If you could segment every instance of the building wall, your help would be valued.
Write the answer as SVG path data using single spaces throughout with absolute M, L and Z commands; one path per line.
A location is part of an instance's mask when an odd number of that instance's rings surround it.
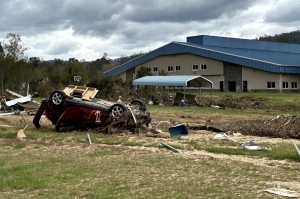
M 203 57 L 190 54 L 178 54 L 174 55 L 169 55 L 161 56 L 137 66 L 136 71 L 142 66 L 146 67 L 151 68 L 151 72 L 155 75 L 158 75 L 159 71 L 163 70 L 169 74 L 167 75 L 214 75 L 219 74 L 219 75 L 223 74 L 223 65 L 222 61 L 219 61 Z M 194 70 L 193 69 L 193 65 L 198 65 L 198 69 Z M 206 69 L 201 70 L 201 65 L 206 65 Z M 173 66 L 173 71 L 168 71 L 169 66 Z M 176 70 L 176 66 L 180 66 L 180 70 Z M 157 67 L 157 71 L 153 71 L 155 67 Z
M 125 80 L 129 80 L 133 79 L 133 77 L 135 73 L 135 68 L 132 68 L 126 71 L 126 76 L 125 74 L 126 78 Z M 120 75 L 123 77 L 124 77 L 124 75 Z
M 235 82 L 235 91 L 239 92 L 243 91 L 244 80 L 247 82 L 247 91 L 281 91 L 285 92 L 300 91 L 300 76 L 296 75 L 272 73 L 230 63 L 224 62 L 190 54 L 177 54 L 175 55 L 169 55 L 161 56 L 139 65 L 120 74 L 119 74 L 124 80 L 131 80 L 136 72 L 142 66 L 149 68 L 154 75 L 158 75 L 159 71 L 163 70 L 169 74 L 167 75 L 200 75 L 208 79 L 213 82 L 213 90 L 220 90 L 221 81 L 222 82 L 224 91 L 229 91 L 230 83 L 232 88 L 232 83 Z M 276 83 L 274 88 L 268 88 L 268 82 Z M 193 65 L 198 65 L 198 69 L 193 71 Z M 297 84 L 297 88 L 292 88 L 292 82 Z M 288 82 L 284 84 L 289 88 L 283 88 L 282 82 Z M 168 71 L 169 66 L 173 66 L 173 71 Z M 201 69 L 201 65 L 206 65 L 206 69 Z M 176 70 L 176 66 L 180 66 L 180 70 Z M 155 67 L 157 70 L 153 71 Z
M 291 74 L 282 74 L 272 73 L 247 67 L 243 67 L 242 71 L 242 77 L 243 81 L 247 81 L 248 83 L 248 90 L 251 91 L 255 91 L 259 90 L 264 91 L 274 91 L 291 92 L 295 91 L 295 92 L 299 91 L 300 76 L 299 75 Z M 274 88 L 268 88 L 268 83 L 266 82 L 272 82 L 276 83 Z M 286 88 L 283 88 L 283 82 L 287 82 L 285 84 Z M 294 84 L 294 88 L 292 88 L 292 81 Z M 296 82 L 296 86 L 295 88 L 295 84 Z
M 287 88 L 284 88 L 282 83 L 280 83 L 282 84 L 278 86 L 280 86 L 280 90 L 283 92 L 295 91 L 299 91 L 300 89 L 299 90 L 300 82 L 300 76 L 296 74 L 280 74 L 279 78 L 281 81 L 281 82 L 286 82 L 287 84 L 286 83 Z M 292 81 L 294 84 L 294 88 L 292 88 Z M 295 82 L 297 85 L 296 89 L 295 87 Z
M 247 67 L 243 67 L 243 71 L 242 76 L 243 81 L 247 81 L 248 83 L 248 90 L 250 91 L 259 90 L 257 89 L 266 90 L 274 90 L 279 89 L 279 74 L 271 73 L 255 69 Z M 267 88 L 267 83 L 268 81 L 273 82 L 275 82 L 275 88 Z
M 224 75 L 204 75 L 202 76 L 213 82 L 213 86 L 212 89 L 215 90 L 219 91 L 220 89 L 220 82 L 223 81 L 224 83 Z M 223 87 L 224 89 L 224 86 Z
M 242 86 L 242 66 L 226 62 L 224 62 L 224 90 L 227 91 L 234 91 L 232 92 L 238 91 L 242 91 L 243 87 Z

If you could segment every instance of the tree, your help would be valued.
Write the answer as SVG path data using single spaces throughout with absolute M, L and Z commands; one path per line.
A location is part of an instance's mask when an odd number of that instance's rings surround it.
M 136 74 L 136 78 L 140 78 L 146 76 L 152 76 L 153 75 L 148 69 L 146 66 L 141 66 L 140 69 L 137 70 Z
M 4 58 L 5 54 L 4 53 L 4 49 L 0 41 L 0 59 L 3 58 Z
M 39 96 L 47 97 L 50 96 L 50 95 L 53 90 L 57 90 L 61 89 L 61 71 L 63 71 L 63 62 L 59 62 L 60 64 L 55 65 L 55 62 L 46 61 L 42 61 L 39 63 L 39 67 L 35 68 L 34 69 L 34 74 L 35 78 L 30 82 L 30 89 L 35 92 L 38 92 Z
M 16 62 L 14 62 L 8 74 L 9 78 L 10 81 L 8 85 L 10 89 L 15 90 L 19 90 L 19 92 L 24 89 L 26 90 L 27 86 L 35 77 L 34 69 L 32 65 L 26 60 L 23 59 Z
M 1 89 L 1 94 L 3 91 L 5 86 L 9 79 L 10 79 L 8 74 L 13 66 L 14 62 L 10 57 L 0 57 L 0 73 Z
M 148 100 L 150 97 L 150 87 L 148 86 L 138 86 L 137 89 L 137 93 L 136 93 L 139 99 L 140 98 L 142 97 L 142 94 L 146 94 L 145 98 Z M 146 76 L 151 76 L 153 75 L 148 69 L 146 66 L 142 66 L 137 70 L 136 74 L 136 78 L 140 78 Z
M 4 52 L 6 56 L 11 58 L 15 61 L 17 61 L 25 58 L 25 51 L 29 50 L 28 49 L 28 48 L 23 47 L 21 37 L 17 34 L 9 33 L 4 41 L 3 48 L 4 48 Z
M 104 53 L 102 57 L 99 60 L 99 58 L 94 61 L 93 61 L 88 64 L 87 65 L 88 74 L 90 82 L 91 81 L 93 81 L 102 77 L 103 72 L 112 68 L 110 61 L 111 60 L 107 58 L 107 53 Z
M 79 62 L 77 59 L 73 58 L 69 58 L 69 62 Z
M 0 71 L 1 90 L 3 93 L 4 85 L 14 86 L 18 87 L 18 82 L 15 81 L 20 79 L 18 79 L 18 72 L 22 71 L 26 71 L 25 61 L 25 52 L 28 48 L 23 47 L 22 42 L 22 41 L 19 35 L 15 34 L 9 33 L 6 37 L 2 44 L 0 46 L 0 66 L 1 64 Z M 20 67 L 22 68 L 19 71 L 18 67 Z M 24 60 L 24 62 L 18 62 L 22 60 Z M 21 67 L 22 66 L 25 66 L 25 67 Z
M 35 68 L 37 68 L 39 65 L 41 61 L 39 57 L 30 57 L 29 59 L 29 63 Z
M 87 66 L 88 74 L 90 81 L 92 81 L 98 78 L 99 78 L 100 74 L 100 72 L 102 69 L 103 65 L 100 59 L 95 59 L 97 60 L 93 61 Z
M 135 53 L 129 56 L 126 56 L 122 55 L 119 59 L 119 65 L 123 64 L 140 56 L 144 55 L 146 53 L 141 52 L 139 53 Z
M 167 76 L 168 73 L 163 70 L 165 69 L 163 69 L 159 71 L 158 75 L 161 76 Z
M 63 84 L 66 85 L 72 84 L 81 85 L 88 83 L 88 74 L 86 68 L 83 64 L 78 61 L 71 60 L 64 63 L 62 75 L 61 79 Z M 74 82 L 74 76 L 81 76 L 81 80 L 78 82 Z

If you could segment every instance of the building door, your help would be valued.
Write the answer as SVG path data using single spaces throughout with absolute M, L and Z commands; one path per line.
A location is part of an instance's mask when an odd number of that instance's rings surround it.
M 236 81 L 228 81 L 228 91 L 232 92 L 236 92 Z
M 243 92 L 247 92 L 248 91 L 247 82 L 248 81 L 243 81 Z
M 220 92 L 223 92 L 224 90 L 224 85 L 223 81 L 220 81 Z

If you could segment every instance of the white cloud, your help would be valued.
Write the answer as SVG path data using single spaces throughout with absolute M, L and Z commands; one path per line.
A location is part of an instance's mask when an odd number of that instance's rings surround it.
M 39 57 L 45 60 L 57 58 L 66 60 L 70 58 L 93 60 L 102 57 L 105 52 L 111 58 L 142 52 L 147 52 L 173 41 L 186 41 L 186 37 L 203 34 L 210 35 L 252 39 L 265 35 L 272 35 L 299 30 L 300 26 L 297 9 L 300 5 L 300 1 L 286 0 L 268 0 L 264 1 L 254 0 L 216 0 L 212 1 L 200 0 L 176 0 L 172 1 L 154 0 L 145 1 L 133 0 L 51 0 L 34 0 L 28 1 L 13 0 L 2 2 L 0 9 L 1 14 L 0 21 L 0 36 L 1 42 L 8 33 L 19 34 L 25 47 L 31 48 L 27 51 L 28 57 Z

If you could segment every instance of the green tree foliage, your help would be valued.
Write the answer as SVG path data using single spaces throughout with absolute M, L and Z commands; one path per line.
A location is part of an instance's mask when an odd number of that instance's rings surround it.
M 142 96 L 146 96 L 145 97 L 147 101 L 150 97 L 151 89 L 151 87 L 147 86 L 139 86 L 138 85 L 136 94 L 137 98 L 141 98 L 142 100 Z M 142 66 L 137 70 L 136 74 L 136 78 L 140 78 L 146 76 L 151 76 L 153 75 L 148 69 L 146 66 Z
M 34 68 L 38 68 L 40 63 L 41 63 L 41 61 L 39 57 L 31 57 L 29 58 L 29 62 Z
M 5 54 L 4 53 L 4 49 L 1 42 L 0 43 L 0 58 L 4 58 Z
M 5 56 L 9 57 L 16 61 L 20 60 L 25 58 L 25 51 L 29 50 L 27 49 L 29 48 L 23 47 L 23 46 L 21 38 L 18 34 L 9 33 L 4 41 L 3 48 L 4 48 Z
M 0 60 L 0 73 L 1 89 L 1 94 L 5 89 L 3 88 L 7 88 L 10 81 L 10 77 L 9 73 L 15 62 L 14 61 L 14 60 L 9 57 L 1 57 Z
M 146 53 L 141 52 L 139 53 L 135 53 L 129 56 L 123 56 L 125 55 L 121 56 L 121 59 L 120 57 L 119 61 L 117 65 L 121 65 L 129 61 L 141 56 L 145 54 Z
M 26 84 L 28 79 L 32 77 L 30 74 L 28 78 L 26 78 L 23 74 L 30 71 L 30 69 L 27 64 L 25 58 L 25 52 L 28 48 L 23 47 L 22 41 L 19 35 L 15 34 L 9 33 L 6 37 L 2 44 L 0 46 L 0 66 L 1 64 L 0 70 L 1 92 L 2 93 L 5 87 L 10 87 L 10 89 L 17 89 L 19 90 L 22 86 L 20 81 L 25 80 L 25 82 L 21 82 L 25 84 Z M 21 76 L 20 78 L 20 75 L 21 72 L 23 72 Z
M 167 76 L 168 73 L 163 70 L 165 69 L 163 69 L 159 71 L 158 75 L 161 76 Z
M 34 68 L 35 73 L 35 77 L 30 83 L 30 88 L 33 92 L 37 92 L 41 97 L 46 97 L 50 96 L 51 92 L 54 90 L 58 90 L 62 88 L 61 81 L 61 74 L 60 74 L 63 68 L 63 63 L 65 62 L 61 62 L 61 65 L 55 65 L 54 62 L 44 61 L 40 61 L 38 68 Z
M 136 74 L 136 78 L 140 78 L 146 76 L 152 76 L 153 74 L 152 75 L 151 70 L 150 72 L 146 66 L 142 66 L 137 70 Z
M 96 79 L 86 85 L 88 86 L 97 88 L 99 91 L 97 95 L 99 96 L 97 97 L 104 98 L 113 99 L 117 98 L 117 95 L 122 95 L 123 93 L 123 91 L 120 92 L 120 90 L 124 89 L 123 84 L 124 84 L 121 78 L 120 77 L 116 77 L 110 78 L 112 77 L 105 77 L 107 78 L 102 78 Z
M 27 86 L 35 77 L 35 75 L 33 67 L 30 63 L 23 59 L 14 63 L 12 68 L 10 70 L 9 75 L 10 79 L 9 88 L 20 92 L 25 91 L 27 90 Z
M 288 33 L 277 34 L 273 36 L 267 35 L 265 34 L 264 36 L 260 37 L 257 39 L 255 40 L 266 41 L 276 42 L 287 43 L 300 44 L 300 31 L 298 30 L 299 31 L 295 31 Z
M 108 54 L 104 53 L 103 57 L 99 59 L 99 58 L 94 61 L 93 61 L 89 64 L 88 64 L 87 68 L 88 72 L 89 80 L 92 81 L 96 79 L 98 79 L 102 76 L 103 70 L 107 68 L 106 66 L 111 66 L 110 61 L 107 57 L 107 55 Z
M 63 68 L 62 76 L 61 78 L 63 85 L 67 86 L 68 85 L 72 84 L 79 85 L 86 85 L 84 84 L 88 83 L 88 74 L 85 66 L 77 60 L 72 58 L 68 60 L 70 61 L 65 62 Z M 81 76 L 81 80 L 78 82 L 74 82 L 74 76 Z

